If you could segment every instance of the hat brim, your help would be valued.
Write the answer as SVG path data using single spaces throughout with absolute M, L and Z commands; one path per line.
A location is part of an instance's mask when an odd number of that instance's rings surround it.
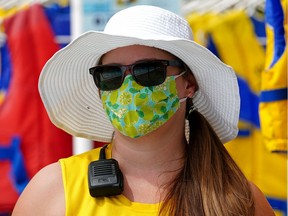
M 103 142 L 110 142 L 114 130 L 103 109 L 102 103 L 98 94 L 98 90 L 93 81 L 92 77 L 89 73 L 89 68 L 95 66 L 101 56 L 111 50 L 121 47 L 132 45 L 141 45 L 159 48 L 167 51 L 183 60 L 192 71 L 199 85 L 199 89 L 194 96 L 193 101 L 198 110 L 209 122 L 223 143 L 235 138 L 238 132 L 237 122 L 238 123 L 240 105 L 238 85 L 236 76 L 232 68 L 226 65 L 222 62 L 206 48 L 190 40 L 182 39 L 169 36 L 159 36 L 155 35 L 148 38 L 143 37 L 139 38 L 115 35 L 94 31 L 90 31 L 77 38 L 64 48 L 58 51 L 45 65 L 40 76 L 39 83 L 39 89 L 42 100 L 52 122 L 57 126 L 73 136 L 82 137 L 93 140 Z

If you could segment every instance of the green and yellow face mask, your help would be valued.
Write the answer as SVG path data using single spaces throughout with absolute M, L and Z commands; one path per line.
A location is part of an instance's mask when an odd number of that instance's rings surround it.
M 111 91 L 101 91 L 101 97 L 104 109 L 113 126 L 123 134 L 132 138 L 135 138 L 143 136 L 155 130 L 168 121 L 173 116 L 180 106 L 180 101 L 177 94 L 176 84 L 175 79 L 179 76 L 167 76 L 165 82 L 159 85 L 150 87 L 146 87 L 139 85 L 136 81 L 135 82 L 130 74 L 126 76 L 122 85 L 119 89 Z

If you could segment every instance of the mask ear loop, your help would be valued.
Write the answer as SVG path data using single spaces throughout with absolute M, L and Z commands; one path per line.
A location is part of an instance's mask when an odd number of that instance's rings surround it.
M 175 80 L 187 72 L 187 70 L 182 71 L 180 74 L 176 75 L 174 75 L 172 76 L 176 79 Z

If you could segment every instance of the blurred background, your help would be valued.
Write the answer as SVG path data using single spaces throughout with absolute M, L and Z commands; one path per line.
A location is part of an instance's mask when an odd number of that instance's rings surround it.
M 264 193 L 278 216 L 287 215 L 287 44 L 287 0 L 102 0 L 0 0 L 0 21 L 1 25 L 0 38 L 0 216 L 10 215 L 17 199 L 31 178 L 44 166 L 65 157 L 85 151 L 104 144 L 77 137 L 73 137 L 52 125 L 41 101 L 38 91 L 38 79 L 42 68 L 48 59 L 58 50 L 64 47 L 74 38 L 88 30 L 102 30 L 110 17 L 116 12 L 127 7 L 139 4 L 146 4 L 159 6 L 177 13 L 187 19 L 193 30 L 194 40 L 206 47 L 223 61 L 233 67 L 237 74 L 240 89 L 241 105 L 239 124 L 239 133 L 237 138 L 225 146 L 249 180 L 253 181 Z

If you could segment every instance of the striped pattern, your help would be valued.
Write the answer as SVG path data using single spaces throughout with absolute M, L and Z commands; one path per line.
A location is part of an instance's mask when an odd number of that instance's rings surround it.
M 192 41 L 192 34 L 188 23 L 182 18 L 170 12 L 154 6 L 135 6 L 118 13 L 111 18 L 103 32 L 92 31 L 85 33 L 54 55 L 46 64 L 42 71 L 39 82 L 40 94 L 50 118 L 54 124 L 72 135 L 105 142 L 111 141 L 113 129 L 103 110 L 102 104 L 92 78 L 89 74 L 88 69 L 96 64 L 100 57 L 107 52 L 115 48 L 137 44 L 154 47 L 168 51 L 183 60 L 190 68 L 194 74 L 199 86 L 199 90 L 194 97 L 194 103 L 197 108 L 208 120 L 222 141 L 224 143 L 236 137 L 238 130 L 237 126 L 240 106 L 239 91 L 236 76 L 232 68 L 223 63 L 207 49 Z

